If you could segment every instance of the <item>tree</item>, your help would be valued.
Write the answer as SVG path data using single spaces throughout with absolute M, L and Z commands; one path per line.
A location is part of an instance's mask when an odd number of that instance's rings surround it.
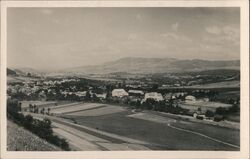
M 214 112 L 210 110 L 207 110 L 205 114 L 206 117 L 214 117 Z
M 229 108 L 228 112 L 233 113 L 235 113 L 239 111 L 240 110 L 238 105 L 236 104 L 235 104 Z
M 89 91 L 87 91 L 86 94 L 85 98 L 88 102 L 91 98 L 91 95 Z
M 30 130 L 32 127 L 33 120 L 33 116 L 29 115 L 27 115 L 26 117 L 25 115 L 24 122 L 24 126 L 25 128 Z
M 228 113 L 227 109 L 222 107 L 218 107 L 217 109 L 216 107 L 216 112 L 215 113 L 219 115 L 223 115 L 223 116 L 227 114 Z
M 224 119 L 223 115 L 215 115 L 214 117 L 214 121 L 218 122 Z
M 158 84 L 153 84 L 152 89 L 152 91 L 156 91 L 158 88 L 159 87 Z
M 45 112 L 45 108 L 43 106 L 42 110 L 42 114 L 46 113 Z
M 158 101 L 153 100 L 155 99 L 150 98 L 146 99 L 146 100 L 143 104 L 143 108 L 145 108 L 149 110 L 153 109 L 155 106 L 157 102 Z
M 35 104 L 34 107 L 34 111 L 33 109 L 34 113 L 38 113 L 38 108 Z
M 29 104 L 29 111 L 32 112 L 33 111 L 32 108 L 33 107 L 32 104 Z
M 61 144 L 60 147 L 65 150 L 68 151 L 70 150 L 68 142 L 66 140 L 62 138 L 61 140 Z
M 48 109 L 48 114 L 50 114 L 50 110 L 52 109 L 48 108 L 47 111 Z
M 10 118 L 10 116 L 14 118 L 17 118 L 19 114 L 18 113 L 20 110 L 21 112 L 21 107 L 17 100 L 11 100 L 13 99 L 9 100 L 8 98 L 7 103 L 7 114 Z
M 140 108 L 141 104 L 141 101 L 139 100 L 137 100 L 136 105 L 135 104 L 136 108 Z

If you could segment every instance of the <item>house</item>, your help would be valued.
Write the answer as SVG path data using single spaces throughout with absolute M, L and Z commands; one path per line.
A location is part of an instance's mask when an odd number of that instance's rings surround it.
M 81 92 L 79 91 L 75 93 L 76 96 L 81 97 L 85 97 L 87 93 L 86 91 Z
M 107 93 L 105 93 L 99 94 L 95 93 L 96 97 L 100 99 L 106 99 L 107 95 Z
M 112 97 L 117 97 L 121 98 L 129 95 L 128 94 L 124 89 L 113 89 L 112 93 Z
M 172 98 L 172 93 L 168 93 L 164 95 L 164 99 L 167 101 L 170 101 Z
M 144 99 L 145 102 L 147 99 L 154 99 L 156 101 L 163 101 L 164 100 L 162 94 L 161 93 L 153 92 L 149 92 L 151 93 L 146 93 Z
M 197 99 L 193 96 L 189 95 L 185 97 L 185 101 L 188 102 L 195 102 L 196 100 Z

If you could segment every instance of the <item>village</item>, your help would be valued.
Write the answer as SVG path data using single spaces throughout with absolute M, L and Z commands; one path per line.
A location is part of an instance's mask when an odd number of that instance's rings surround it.
M 8 81 L 7 94 L 7 106 L 8 114 L 27 129 L 42 138 L 66 151 L 105 150 L 152 150 L 185 149 L 190 150 L 200 148 L 205 150 L 216 147 L 220 150 L 238 150 L 239 146 L 237 134 L 234 139 L 226 137 L 239 132 L 240 113 L 240 100 L 237 95 L 239 87 L 222 87 L 219 85 L 226 85 L 218 82 L 212 88 L 210 83 L 202 87 L 194 85 L 185 87 L 173 84 L 167 87 L 166 84 L 159 84 L 155 82 L 148 82 L 140 80 L 103 80 L 75 77 L 58 77 L 40 78 L 29 76 L 13 76 L 17 79 L 26 79 L 24 80 Z M 175 139 L 183 136 L 189 136 L 177 144 Z M 226 132 L 221 137 L 221 131 Z M 43 136 L 48 133 L 50 136 Z M 210 141 L 210 144 L 203 144 Z M 205 125 L 206 129 L 202 129 Z M 195 143 L 190 145 L 190 142 Z M 200 139 L 194 142 L 198 138 Z
M 167 89 L 163 89 L 164 85 L 160 87 L 156 86 L 156 84 L 138 81 L 131 82 L 131 80 L 125 81 L 101 81 L 89 80 L 82 78 L 70 77 L 70 78 L 44 79 L 35 80 L 31 78 L 23 82 L 9 83 L 7 91 L 8 95 L 8 98 L 17 99 L 21 101 L 19 102 L 26 101 L 48 101 L 54 101 L 88 102 L 109 103 L 115 103 L 127 106 L 136 109 L 144 109 L 177 114 L 188 115 L 198 119 L 208 119 L 216 121 L 222 120 L 229 114 L 233 114 L 239 112 L 239 98 L 228 98 L 225 100 L 216 100 L 217 92 L 212 89 L 185 89 L 175 84 Z M 44 110 L 41 106 L 39 112 Z M 32 102 L 30 102 L 31 106 Z

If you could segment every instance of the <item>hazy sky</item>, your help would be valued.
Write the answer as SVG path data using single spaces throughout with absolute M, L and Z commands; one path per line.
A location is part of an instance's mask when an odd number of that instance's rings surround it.
M 228 60 L 240 58 L 240 12 L 239 8 L 9 8 L 7 14 L 7 25 L 8 51 L 7 56 L 8 67 L 29 67 L 37 69 L 61 69 L 70 67 L 99 64 L 125 57 L 149 57 L 191 59 Z

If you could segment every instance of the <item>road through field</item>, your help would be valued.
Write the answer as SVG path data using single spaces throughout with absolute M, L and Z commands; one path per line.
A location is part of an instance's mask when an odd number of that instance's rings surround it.
M 140 119 L 154 122 L 166 124 L 169 127 L 175 129 L 179 131 L 181 131 L 194 134 L 195 135 L 201 136 L 203 137 L 219 143 L 239 149 L 240 147 L 240 146 L 223 141 L 220 140 L 209 136 L 198 132 L 196 131 L 192 131 L 187 129 L 181 128 L 171 125 L 171 123 L 175 123 L 178 122 L 174 119 L 170 120 L 165 118 L 161 116 L 151 114 L 147 113 L 136 113 L 138 114 L 129 115 L 129 117 L 137 118 Z
M 202 150 L 239 151 L 239 130 L 212 125 L 175 118 L 165 115 L 159 115 L 148 111 L 136 112 L 123 107 L 105 104 L 105 107 L 99 104 L 91 103 L 89 104 L 68 108 L 67 109 L 70 115 L 69 119 L 38 114 L 31 114 L 37 117 L 42 118 L 46 117 L 50 119 L 55 128 L 55 132 L 67 139 L 76 150 L 146 150 L 150 149 L 155 150 Z M 62 114 L 61 116 L 67 117 L 67 112 L 63 111 L 66 115 Z M 86 143 L 85 147 L 82 143 Z M 83 107 L 86 110 L 82 110 Z M 71 112 L 76 110 L 76 112 Z
M 46 117 L 52 121 L 53 131 L 58 135 L 64 138 L 68 141 L 70 145 L 73 150 L 82 151 L 87 151 L 108 150 L 113 150 L 111 151 L 120 150 L 120 151 L 127 150 L 151 150 L 146 146 L 151 144 L 149 143 L 129 138 L 97 130 L 84 126 L 71 123 L 60 118 L 45 115 L 30 113 L 29 114 L 38 119 L 42 119 Z
M 95 109 L 97 116 L 87 116 L 88 112 L 81 112 L 82 116 L 76 115 L 78 116 L 71 116 L 78 124 L 86 126 L 93 128 L 98 128 L 99 130 L 131 138 L 148 142 L 148 143 L 162 145 L 155 149 L 162 150 L 235 150 L 239 150 L 239 130 L 222 127 L 198 122 L 194 122 L 183 120 L 176 118 L 172 118 L 172 116 L 162 116 L 155 114 L 151 112 L 144 113 L 136 112 L 129 110 L 116 113 L 100 115 L 102 111 L 98 112 L 99 109 Z M 189 130 L 190 132 L 186 131 L 181 131 L 173 128 L 174 127 Z M 171 127 L 168 126 L 167 123 L 171 123 Z M 189 133 L 192 131 L 197 133 Z M 234 145 L 236 146 L 231 146 L 230 144 Z M 197 135 L 202 134 L 204 135 Z
M 168 126 L 172 128 L 177 130 L 186 132 L 201 136 L 207 138 L 216 142 L 218 142 L 232 147 L 237 148 L 238 148 L 239 150 L 240 146 L 228 143 L 214 138 L 208 136 L 194 131 L 192 131 L 185 129 L 180 128 L 173 126 L 169 123 Z

